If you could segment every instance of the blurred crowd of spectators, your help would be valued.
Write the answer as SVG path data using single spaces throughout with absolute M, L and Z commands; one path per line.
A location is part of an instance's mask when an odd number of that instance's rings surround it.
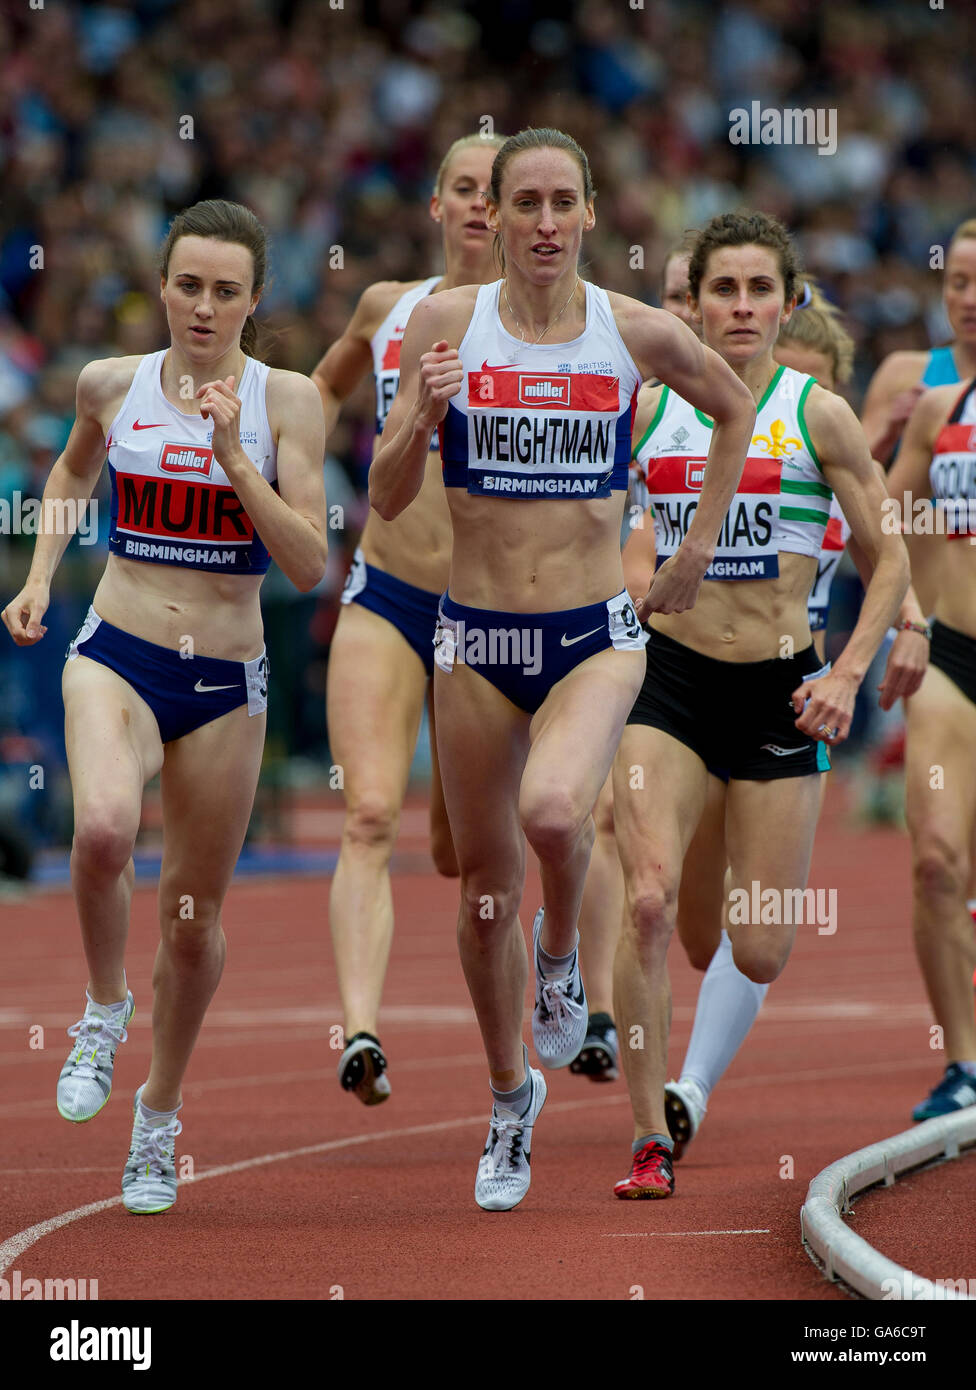
M 265 356 L 273 363 L 307 373 L 341 331 L 361 290 L 374 279 L 422 277 L 438 267 L 438 243 L 426 203 L 441 154 L 455 137 L 487 126 L 508 134 L 528 124 L 561 126 L 590 154 L 597 191 L 597 228 L 584 247 L 588 275 L 603 285 L 656 303 L 663 251 L 683 231 L 732 206 L 756 206 L 777 214 L 796 232 L 805 264 L 844 310 L 858 346 L 854 404 L 880 358 L 896 347 L 923 347 L 948 339 L 931 252 L 975 209 L 976 137 L 967 54 L 974 20 L 967 4 L 933 8 L 923 0 L 860 0 L 840 6 L 805 0 L 442 0 L 112 0 L 9 3 L 0 9 L 0 498 L 37 494 L 72 425 L 76 372 L 95 356 L 152 351 L 167 341 L 158 298 L 157 252 L 172 214 L 202 197 L 223 196 L 251 205 L 271 232 L 273 278 L 258 316 L 273 329 Z M 758 100 L 763 106 L 835 109 L 838 149 L 825 157 L 814 147 L 730 144 L 730 111 Z M 373 415 L 368 383 L 352 401 L 330 444 L 333 495 L 347 479 L 347 544 L 360 521 Z M 23 578 L 31 537 L 0 537 L 0 582 L 10 598 Z M 333 603 L 342 578 L 343 546 L 338 543 L 321 602 Z M 87 595 L 104 549 L 76 559 Z

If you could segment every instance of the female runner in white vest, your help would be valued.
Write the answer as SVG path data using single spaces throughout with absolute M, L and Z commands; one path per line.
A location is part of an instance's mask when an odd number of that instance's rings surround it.
M 521 1039 L 527 960 L 519 917 L 526 837 L 540 861 L 544 903 L 535 920 L 536 1003 L 532 1036 L 544 1066 L 568 1066 L 586 1034 L 586 1009 L 576 960 L 577 918 L 593 833 L 591 813 L 643 674 L 645 640 L 623 585 L 619 537 L 629 467 L 633 402 L 641 380 L 659 375 L 716 417 L 711 472 L 690 537 L 652 585 L 649 607 L 675 613 L 695 603 L 755 420 L 751 398 L 729 369 L 674 317 L 580 281 L 577 270 L 582 234 L 594 225 L 593 190 L 586 156 L 573 139 L 554 130 L 526 130 L 504 144 L 493 165 L 486 215 L 503 251 L 504 279 L 481 289 L 470 287 L 421 301 L 411 318 L 403 345 L 401 386 L 370 476 L 370 501 L 385 518 L 399 514 L 420 491 L 431 432 L 438 426 L 454 534 L 449 587 L 442 600 L 435 688 L 441 773 L 462 880 L 459 931 L 461 958 L 486 1047 L 494 1110 L 474 1189 L 477 1203 L 487 1209 L 508 1210 L 528 1191 L 531 1131 L 546 1096 L 543 1074 L 529 1067 Z
M 907 704 L 906 771 L 906 815 L 912 842 L 913 880 L 913 928 L 916 954 L 936 1021 L 942 1029 L 946 1068 L 942 1079 L 912 1113 L 918 1122 L 976 1104 L 976 1026 L 973 1007 L 973 975 L 976 959 L 973 922 L 966 906 L 966 888 L 972 884 L 976 820 L 976 491 L 976 380 L 929 389 L 914 409 L 889 478 L 893 517 L 938 545 L 930 665 L 920 689 Z
M 769 985 L 750 980 L 736 968 L 724 920 L 726 863 L 725 838 L 726 783 L 718 776 L 709 775 L 705 809 L 683 861 L 676 930 L 693 966 L 706 972 L 700 987 L 692 1032 L 678 1079 L 666 1085 L 666 1113 L 676 1162 L 698 1130 L 711 1093 L 742 1044 L 764 1000 Z M 808 276 L 805 298 L 808 302 L 781 327 L 774 352 L 774 360 L 814 378 L 829 392 L 850 379 L 854 345 L 835 309 Z M 898 635 L 891 646 L 878 699 L 883 710 L 915 692 L 921 683 L 928 660 L 925 618 L 910 586 L 898 616 Z M 811 635 L 819 658 L 823 661 L 830 586 L 851 531 L 834 499 L 808 607 Z M 633 533 L 623 559 L 631 592 L 635 592 L 628 565 L 637 564 L 639 581 L 646 586 L 646 572 L 654 569 L 653 521 L 648 519 L 643 528 Z M 867 587 L 872 569 L 854 541 L 850 551 Z M 641 394 L 635 431 L 639 439 L 650 420 Z M 827 775 L 820 776 L 822 793 L 826 790 Z
M 440 455 L 431 447 L 420 494 L 408 513 L 387 521 L 371 510 L 342 597 L 342 607 L 330 650 L 327 689 L 327 723 L 332 760 L 343 769 L 346 810 L 340 853 L 330 891 L 330 924 L 344 1018 L 344 1049 L 337 1068 L 341 1085 L 371 1106 L 391 1095 L 386 1056 L 378 1036 L 378 1014 L 393 932 L 393 909 L 389 867 L 425 698 L 428 702 L 432 760 L 430 795 L 431 852 L 439 873 L 454 877 L 458 871 L 444 804 L 437 761 L 431 678 L 438 599 L 447 584 L 451 524 L 440 478 Z M 462 285 L 485 283 L 495 275 L 482 195 L 502 136 L 471 135 L 454 142 L 443 159 L 430 202 L 431 217 L 441 224 L 446 274 L 417 282 L 378 282 L 365 290 L 343 335 L 332 345 L 313 372 L 331 433 L 343 402 L 372 367 L 376 381 L 377 423 L 376 448 L 397 389 L 402 338 L 412 309 L 421 299 Z
M 820 799 L 820 771 L 829 765 L 824 749 L 848 733 L 856 690 L 908 587 L 908 559 L 898 537 L 881 533 L 883 490 L 854 414 L 843 400 L 773 360 L 780 325 L 794 309 L 797 268 L 792 245 L 780 224 L 762 214 L 727 214 L 712 220 L 700 236 L 689 269 L 691 293 L 703 321 L 703 339 L 723 356 L 756 398 L 758 416 L 740 488 L 724 522 L 719 552 L 692 613 L 652 616 L 646 680 L 623 733 L 614 768 L 615 825 L 626 882 L 625 916 L 614 969 L 616 1022 L 623 1038 L 639 1027 L 645 1046 L 621 1049 L 634 1118 L 632 1173 L 614 1187 L 618 1197 L 668 1197 L 673 1191 L 672 1146 L 663 1105 L 671 998 L 665 953 L 675 924 L 682 862 L 705 805 L 709 769 L 728 777 L 726 842 L 734 890 L 773 889 L 784 906 L 787 892 L 805 889 Z M 684 533 L 709 466 L 704 463 L 711 425 L 699 409 L 656 387 L 651 426 L 637 450 L 654 508 L 658 557 L 669 555 Z M 857 626 L 835 669 L 823 668 L 811 641 L 807 610 L 832 490 L 875 569 Z M 775 979 L 789 955 L 795 930 L 784 908 L 775 921 L 728 922 L 735 962 L 742 973 L 761 984 Z
M 149 1079 L 135 1092 L 133 1142 L 123 1178 L 123 1203 L 135 1213 L 163 1211 L 176 1200 L 175 1146 L 183 1076 L 226 956 L 220 912 L 247 829 L 262 756 L 268 686 L 258 593 L 271 556 L 299 590 L 309 591 L 324 574 L 327 544 L 322 407 L 312 384 L 298 373 L 268 368 L 247 354 L 254 341 L 253 315 L 266 278 L 266 236 L 255 215 L 239 205 L 210 200 L 177 215 L 162 251 L 161 296 L 172 337 L 168 351 L 91 362 L 78 377 L 76 422 L 45 487 L 42 516 L 51 516 L 54 503 L 86 504 L 108 453 L 113 505 L 109 561 L 64 670 L 65 736 L 74 803 L 72 878 L 89 972 L 88 1003 L 58 1085 L 58 1110 L 73 1123 L 90 1120 L 109 1099 L 115 1053 L 135 1008 L 123 969 L 134 873 L 132 860 L 145 783 L 161 772 L 164 845 L 159 887 L 160 942 L 153 973 L 153 1049 Z M 42 640 L 52 577 L 70 536 L 50 527 L 38 535 L 29 578 L 2 618 L 18 646 Z

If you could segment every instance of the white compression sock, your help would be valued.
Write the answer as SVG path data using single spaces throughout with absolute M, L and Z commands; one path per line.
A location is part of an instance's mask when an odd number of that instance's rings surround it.
M 680 1077 L 694 1078 L 708 1095 L 726 1070 L 748 1033 L 760 1009 L 769 986 L 755 983 L 742 974 L 734 964 L 731 941 L 723 929 L 720 943 L 710 963 L 700 986 L 692 1032 Z

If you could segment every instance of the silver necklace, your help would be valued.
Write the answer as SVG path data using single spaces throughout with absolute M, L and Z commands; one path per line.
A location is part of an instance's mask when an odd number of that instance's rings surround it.
M 558 321 L 569 305 L 575 294 L 580 282 L 580 277 L 578 276 L 569 297 L 553 320 L 548 324 L 543 332 L 532 345 L 538 345 L 550 330 Z M 506 278 L 504 285 L 506 304 L 519 332 L 522 343 L 526 342 L 522 327 L 511 305 L 508 293 Z

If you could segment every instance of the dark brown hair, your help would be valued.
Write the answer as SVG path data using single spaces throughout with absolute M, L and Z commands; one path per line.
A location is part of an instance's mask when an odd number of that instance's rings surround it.
M 501 205 L 500 190 L 506 167 L 513 157 L 528 150 L 553 148 L 567 152 L 577 161 L 582 177 L 585 203 L 596 195 L 588 159 L 583 150 L 573 137 L 555 128 L 535 128 L 529 127 L 508 138 L 499 150 L 494 159 L 489 187 L 485 197 L 497 207 Z M 496 233 L 494 247 L 504 273 L 505 268 L 504 253 L 500 238 Z
M 796 295 L 800 271 L 799 261 L 792 241 L 784 225 L 777 218 L 761 212 L 736 212 L 721 214 L 711 219 L 699 234 L 693 250 L 689 267 L 689 287 L 693 298 L 697 300 L 710 254 L 719 248 L 756 245 L 770 249 L 777 254 L 787 302 Z
M 177 241 L 184 236 L 197 236 L 242 245 L 251 252 L 253 275 L 249 297 L 264 290 L 268 256 L 268 237 L 263 225 L 247 207 L 221 199 L 200 201 L 177 214 L 174 218 L 160 253 L 159 269 L 163 279 L 167 278 L 170 256 Z M 258 329 L 252 315 L 248 315 L 243 326 L 240 340 L 243 351 L 250 356 L 257 356 Z

